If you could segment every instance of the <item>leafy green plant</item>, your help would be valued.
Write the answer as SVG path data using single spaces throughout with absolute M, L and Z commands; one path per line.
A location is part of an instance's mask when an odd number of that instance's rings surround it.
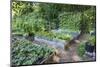
M 23 30 L 24 28 L 25 33 L 29 34 L 27 35 L 29 36 L 34 35 L 34 33 L 32 29 L 33 29 L 33 25 L 32 25 L 29 23 L 24 23 Z
M 96 41 L 96 37 L 95 36 L 91 36 L 89 39 L 89 42 L 92 44 L 90 45 L 95 45 Z
M 82 44 L 79 44 L 77 51 L 77 52 L 79 56 L 83 57 L 83 56 L 85 53 L 85 47 L 84 43 L 80 43 Z
M 54 37 L 55 39 L 55 33 L 51 32 L 40 31 L 42 32 L 38 32 L 37 35 L 39 37 L 43 38 L 47 38 L 49 40 L 53 40 Z
M 48 32 L 40 31 L 42 32 L 38 32 L 37 35 L 39 37 L 47 38 L 49 40 L 57 39 L 57 40 L 61 39 L 59 40 L 67 40 L 68 41 L 72 39 L 72 36 L 68 34 L 66 34 L 62 32 L 60 33 Z
M 68 40 L 68 41 L 72 39 L 72 36 L 68 34 L 67 35 L 65 34 L 60 34 L 62 33 L 58 34 L 57 33 L 56 38 L 64 40 Z
M 41 18 L 37 18 L 37 15 L 34 15 L 34 13 L 30 13 L 27 15 L 23 15 L 18 17 L 14 17 L 13 19 L 12 26 L 12 30 L 14 33 L 19 32 L 21 32 L 25 34 L 26 32 L 29 36 L 29 34 L 34 34 L 34 32 L 37 32 L 45 30 L 44 28 L 44 24 L 45 20 Z
M 12 47 L 11 51 L 12 49 L 11 53 L 12 61 L 11 61 L 13 65 L 28 65 L 35 64 L 39 64 L 46 58 L 54 52 L 54 49 L 49 47 L 45 45 L 38 45 L 31 42 L 27 40 L 23 39 L 17 39 L 19 40 L 15 40 L 12 44 L 11 49 Z

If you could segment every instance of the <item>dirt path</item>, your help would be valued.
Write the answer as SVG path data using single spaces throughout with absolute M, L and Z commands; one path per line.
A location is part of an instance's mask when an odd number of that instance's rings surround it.
M 58 49 L 60 57 L 60 61 L 61 63 L 66 62 L 73 62 L 82 61 L 80 57 L 78 56 L 77 51 L 77 46 L 72 46 L 69 48 L 70 49 L 66 51 L 62 49 Z
M 59 63 L 68 62 L 72 62 L 81 61 L 81 58 L 78 56 L 77 51 L 77 45 L 76 44 L 70 47 L 69 50 L 65 51 L 64 48 L 64 43 L 60 43 L 60 41 L 58 45 L 58 43 L 50 43 L 47 41 L 43 39 L 42 40 L 40 39 L 35 39 L 35 43 L 36 42 L 39 44 L 43 44 L 41 43 L 45 44 L 49 44 L 48 45 L 56 48 L 58 52 L 60 60 Z M 59 46 L 60 45 L 62 46 Z

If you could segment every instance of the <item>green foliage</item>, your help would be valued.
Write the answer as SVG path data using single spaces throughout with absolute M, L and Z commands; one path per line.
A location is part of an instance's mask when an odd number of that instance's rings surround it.
M 89 42 L 92 44 L 90 45 L 95 45 L 96 43 L 96 37 L 95 36 L 91 36 L 89 39 Z
M 12 47 L 11 51 L 12 49 L 11 54 L 12 60 L 12 64 L 17 65 L 25 65 L 38 64 L 41 62 L 50 55 L 54 52 L 54 49 L 49 47 L 45 45 L 43 46 L 44 45 L 40 46 L 42 45 L 38 45 L 24 39 L 18 39 L 20 40 L 15 40 L 12 44 L 11 48 Z
M 21 16 L 21 15 L 29 13 L 33 11 L 34 10 L 33 7 L 33 3 L 31 1 L 30 3 L 21 1 L 13 1 L 12 4 L 12 11 L 14 16 Z
M 95 6 L 91 6 L 73 5 L 60 4 L 38 3 L 29 2 L 19 1 L 13 1 L 12 4 L 12 32 L 15 34 L 23 35 L 24 34 L 35 34 L 37 36 L 46 38 L 50 40 L 55 40 L 53 39 L 62 40 L 66 40 L 68 41 L 72 39 L 73 37 L 68 31 L 72 31 L 77 32 L 75 31 L 86 33 L 90 31 L 95 29 L 96 16 Z M 51 54 L 54 52 L 54 49 L 47 46 L 46 46 L 35 44 L 29 41 L 21 39 L 15 40 L 17 39 L 14 39 L 11 46 L 12 48 L 11 54 L 12 56 L 12 64 L 19 65 L 23 65 L 38 64 Z M 85 46 L 82 42 L 78 47 L 78 51 L 77 49 L 78 54 L 82 57 L 84 55 L 85 51 Z M 68 30 L 66 31 L 68 32 L 55 33 L 50 30 L 54 30 L 56 29 L 63 29 Z M 94 44 L 95 42 L 95 37 L 90 37 L 90 39 L 89 41 Z
M 39 32 L 36 34 L 37 36 L 45 39 L 45 38 L 49 40 L 55 40 L 53 39 L 60 40 L 67 40 L 68 41 L 72 39 L 72 36 L 68 34 L 62 33 L 64 32 L 60 33 L 48 32 L 47 32 L 41 31 L 43 32 Z
M 34 13 L 31 13 L 27 15 L 23 15 L 19 17 L 14 17 L 12 21 L 12 31 L 15 32 L 19 32 L 30 33 L 34 32 L 43 31 L 45 30 L 44 25 L 45 20 L 41 18 L 38 18 L 38 15 Z
M 41 32 L 37 32 L 37 34 L 36 34 L 38 37 L 50 40 L 54 40 L 52 39 L 55 38 L 55 33 L 51 32 L 48 32 L 44 31 L 46 32 L 42 31 Z
M 81 17 L 80 19 L 81 13 L 79 12 L 66 12 L 62 13 L 59 15 L 60 19 L 60 27 L 66 29 L 66 28 L 74 30 L 72 29 L 76 30 L 79 30 L 79 25 L 80 21 Z
M 88 22 L 88 18 L 83 14 L 82 13 L 82 18 L 80 23 L 80 27 L 81 33 L 89 33 L 89 27 L 90 29 L 89 25 L 90 26 Z
M 37 3 L 28 2 L 18 1 L 13 1 L 12 6 L 12 14 L 15 16 L 14 19 L 17 19 L 13 21 L 15 21 L 18 20 L 16 21 L 20 24 L 18 25 L 22 25 L 23 23 L 23 22 L 31 25 L 35 25 L 33 27 L 35 28 L 32 28 L 36 31 L 40 30 L 41 32 L 41 30 L 44 31 L 44 30 L 47 31 L 51 31 L 53 29 L 63 28 L 66 29 L 78 30 L 82 30 L 84 32 L 86 31 L 87 32 L 95 26 L 95 7 L 93 6 L 88 6 L 74 5 L 58 4 L 53 4 L 43 3 L 45 4 Z M 16 28 L 17 23 L 16 25 L 15 23 L 13 24 L 15 28 Z M 15 30 L 19 30 L 20 29 L 13 29 Z M 80 16 L 82 15 L 83 17 Z M 20 28 L 22 29 L 24 28 Z M 22 31 L 24 30 L 20 30 Z M 19 17 L 16 17 L 17 16 Z
M 52 29 L 56 29 L 57 27 L 57 25 L 59 25 L 58 12 L 59 12 L 58 9 L 57 5 L 53 4 L 48 4 L 44 3 L 46 4 L 39 4 L 40 9 L 39 12 L 42 16 L 47 22 L 45 24 L 45 28 L 48 32 L 49 31 Z
M 85 47 L 84 43 L 83 43 L 79 44 L 79 45 L 77 49 L 77 52 L 79 56 L 83 57 L 83 56 L 85 53 Z
M 94 30 L 95 28 L 96 19 L 94 18 L 96 18 L 95 14 L 96 16 L 95 12 L 96 14 L 95 7 L 91 6 L 89 9 L 82 12 L 81 21 L 79 27 L 80 25 L 80 29 L 82 33 L 89 33 L 91 31 L 89 30 Z
M 58 33 L 57 33 L 55 37 L 58 39 L 70 41 L 72 38 L 72 36 L 68 34 Z

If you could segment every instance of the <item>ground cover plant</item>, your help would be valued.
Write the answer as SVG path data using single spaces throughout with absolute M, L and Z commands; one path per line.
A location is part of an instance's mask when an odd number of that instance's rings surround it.
M 46 58 L 52 54 L 53 54 L 54 50 L 53 48 L 49 48 L 48 46 L 44 45 L 45 46 L 41 45 L 43 46 L 36 44 L 35 44 L 27 40 L 23 39 L 18 39 L 20 40 L 16 40 L 13 42 L 11 48 L 12 46 L 12 53 L 11 51 L 12 56 L 11 54 L 12 58 L 12 64 L 15 65 L 26 65 L 37 64 L 41 64 L 42 61 L 46 59 Z

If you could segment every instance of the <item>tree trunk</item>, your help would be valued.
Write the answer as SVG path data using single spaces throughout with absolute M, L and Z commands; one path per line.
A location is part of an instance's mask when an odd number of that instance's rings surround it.
M 85 33 L 80 33 L 79 35 L 71 40 L 66 44 L 65 43 L 64 49 L 66 50 L 70 47 L 78 44 L 83 41 L 83 42 L 88 40 L 88 39 L 90 35 L 91 34 Z

